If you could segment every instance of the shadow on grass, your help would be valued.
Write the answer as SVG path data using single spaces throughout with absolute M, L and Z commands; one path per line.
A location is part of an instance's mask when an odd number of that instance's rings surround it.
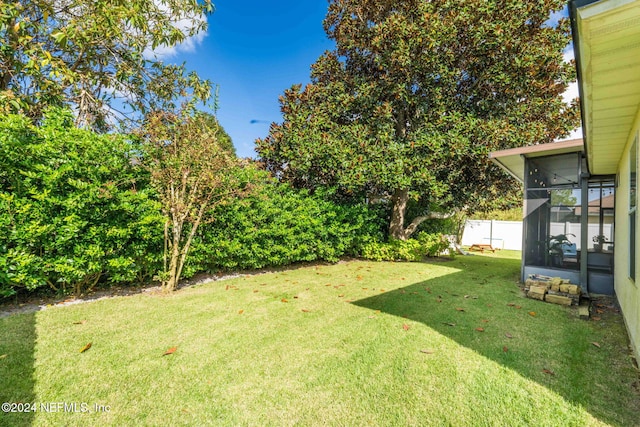
M 458 272 L 417 283 L 372 297 L 353 302 L 354 305 L 391 314 L 422 323 L 459 344 L 532 380 L 555 392 L 571 403 L 581 406 L 598 419 L 610 424 L 623 426 L 638 425 L 638 411 L 640 407 L 640 396 L 634 389 L 633 384 L 637 376 L 630 363 L 626 331 L 620 315 L 612 315 L 601 323 L 579 320 L 576 310 L 524 298 L 517 284 L 520 261 L 512 259 L 478 257 L 460 258 L 447 265 L 460 270 Z
M 35 414 L 31 405 L 26 409 L 24 404 L 37 405 L 34 388 L 35 384 L 34 372 L 35 348 L 37 339 L 36 330 L 36 312 L 27 313 L 0 318 L 0 404 L 9 403 L 8 410 L 4 404 L 0 414 L 0 426 L 30 426 L 34 420 Z

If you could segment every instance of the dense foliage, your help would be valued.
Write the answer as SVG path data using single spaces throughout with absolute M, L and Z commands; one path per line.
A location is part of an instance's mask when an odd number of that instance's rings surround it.
M 396 239 L 392 239 L 388 242 L 370 242 L 362 246 L 362 258 L 378 261 L 409 261 L 414 262 L 421 261 L 426 257 L 434 257 L 439 256 L 445 253 L 453 255 L 453 252 L 449 251 L 449 241 L 440 233 L 429 234 L 424 232 L 419 232 L 415 239 L 402 240 Z
M 0 116 L 0 295 L 9 295 L 20 289 L 32 290 L 45 285 L 63 292 L 73 291 L 79 293 L 92 287 L 101 280 L 111 283 L 147 281 L 157 268 L 161 253 L 162 221 L 158 203 L 147 186 L 148 178 L 134 162 L 136 147 L 122 137 L 115 135 L 98 135 L 89 131 L 77 129 L 73 124 L 73 117 L 69 111 L 52 110 L 46 116 L 41 127 L 34 127 L 25 116 Z
M 194 101 L 208 100 L 211 94 L 211 83 L 186 70 L 184 65 L 165 64 L 154 56 L 154 49 L 166 49 L 206 31 L 206 15 L 214 11 L 211 1 L 183 0 L 160 1 L 148 0 L 70 0 L 66 1 L 46 0 L 30 0 L 17 2 L 0 2 L 0 112 L 22 112 L 34 119 L 39 119 L 47 105 L 69 105 L 76 111 L 76 123 L 104 130 L 114 121 L 122 119 L 132 112 L 144 113 L 155 110 L 171 110 L 189 94 Z
M 573 65 L 564 61 L 563 53 L 570 40 L 569 20 L 550 21 L 550 15 L 566 6 L 565 0 L 526 2 L 463 0 L 416 1 L 332 0 L 324 25 L 328 35 L 336 44 L 336 49 L 322 55 L 312 66 L 311 83 L 304 88 L 296 84 L 280 98 L 283 124 L 273 124 L 268 137 L 258 142 L 258 152 L 268 168 L 284 181 L 302 189 L 333 188 L 342 194 L 361 200 L 386 199 L 393 206 L 389 229 L 390 237 L 403 240 L 417 230 L 419 224 L 431 216 L 431 207 L 436 205 L 448 211 L 492 208 L 491 203 L 519 189 L 511 180 L 487 159 L 491 150 L 549 142 L 566 135 L 578 125 L 577 103 L 565 104 L 562 96 L 575 74 Z M 412 202 L 420 208 L 414 216 L 408 218 L 407 209 Z
M 211 271 L 256 268 L 287 265 L 296 262 L 321 260 L 333 262 L 344 256 L 359 256 L 363 244 L 382 239 L 384 226 L 383 212 L 369 207 L 364 204 L 337 204 L 317 195 L 310 196 L 306 191 L 299 191 L 265 178 L 263 171 L 253 179 L 262 181 L 259 191 L 244 200 L 216 207 L 212 215 L 216 221 L 204 226 L 201 237 L 195 244 L 191 260 L 199 269 Z
M 66 110 L 53 109 L 47 113 L 41 126 L 34 126 L 26 116 L 12 115 L 0 117 L 0 296 L 9 296 L 17 292 L 50 289 L 63 293 L 83 293 L 95 286 L 148 282 L 162 270 L 164 224 L 163 205 L 156 189 L 151 186 L 152 176 L 139 159 L 144 147 L 138 145 L 138 139 L 114 135 L 103 135 L 74 127 L 72 114 Z M 202 221 L 200 232 L 193 235 L 193 248 L 181 275 L 186 278 L 203 271 L 213 272 L 286 265 L 297 262 L 320 260 L 334 262 L 344 256 L 360 256 L 364 245 L 382 239 L 385 221 L 384 206 L 372 207 L 362 204 L 337 204 L 318 193 L 312 195 L 275 182 L 266 172 L 246 166 L 239 169 L 254 192 L 244 199 L 225 199 L 224 203 L 207 206 L 207 216 L 214 221 Z

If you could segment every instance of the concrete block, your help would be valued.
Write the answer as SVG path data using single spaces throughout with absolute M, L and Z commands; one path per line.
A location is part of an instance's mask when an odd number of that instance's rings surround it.
M 572 305 L 572 299 L 568 297 L 557 295 L 547 294 L 545 297 L 545 301 L 551 303 L 568 306 Z

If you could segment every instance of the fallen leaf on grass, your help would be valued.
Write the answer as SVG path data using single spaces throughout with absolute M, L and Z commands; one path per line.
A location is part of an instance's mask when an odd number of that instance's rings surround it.
M 5 354 L 1 354 L 3 355 L 0 355 L 0 359 L 3 359 L 7 357 L 9 355 Z
M 345 294 L 339 294 L 338 297 L 340 297 L 340 298 L 345 296 L 343 295 Z
M 597 342 L 591 342 L 591 344 L 598 348 L 601 348 L 601 345 Z
M 521 309 L 522 307 L 523 306 L 516 305 L 515 308 L 517 309 Z
M 421 353 L 428 354 L 434 354 L 435 352 L 434 350 L 428 349 L 424 349 L 420 350 Z
M 602 318 L 598 316 L 594 316 L 590 318 L 594 321 L 600 321 L 601 319 Z
M 528 312 L 529 315 L 533 317 L 536 317 L 536 312 L 530 311 L 532 312 Z
M 488 323 L 490 321 L 487 319 L 482 319 L 483 324 L 484 323 Z
M 385 290 L 384 289 L 380 289 L 380 292 L 385 292 Z
M 307 309 L 301 309 L 301 311 L 305 313 L 309 313 L 311 311 Z
M 244 310 L 239 310 L 238 313 L 240 315 L 244 313 Z
M 596 313 L 599 314 L 603 314 L 605 311 L 601 309 L 596 309 Z
M 78 352 L 82 353 L 86 351 L 91 348 L 92 344 L 91 342 L 87 344 Z
M 86 320 L 80 320 L 82 321 L 73 322 L 74 325 L 78 325 L 85 324 L 86 322 Z
M 507 306 L 511 307 L 515 307 L 515 303 L 508 303 Z
M 456 326 L 456 323 L 446 322 L 442 324 L 449 326 L 454 327 Z
M 458 307 L 457 306 L 456 311 L 462 312 L 465 312 L 465 309 L 463 308 Z
M 554 372 L 548 369 L 543 369 L 542 372 L 549 375 L 554 376 L 555 374 Z
M 505 333 L 505 337 L 509 338 L 510 339 L 514 338 L 513 337 L 510 333 L 506 332 L 508 333 Z
M 503 352 L 506 352 L 504 353 L 508 352 L 508 347 L 504 346 L 503 347 Z
M 406 332 L 407 331 L 410 329 L 410 326 L 406 324 L 403 324 L 403 328 Z
M 256 289 L 257 290 L 253 290 L 253 293 L 256 293 L 260 292 Z
M 172 347 L 168 349 L 163 354 L 163 356 L 170 355 L 176 352 L 177 348 L 178 347 Z
M 483 332 L 485 331 L 484 328 L 480 327 L 474 329 L 479 332 Z

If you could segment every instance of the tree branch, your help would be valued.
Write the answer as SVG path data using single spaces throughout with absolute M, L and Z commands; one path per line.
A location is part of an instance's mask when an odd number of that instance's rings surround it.
M 405 230 L 405 236 L 409 237 L 410 235 L 414 233 L 419 225 L 425 221 L 431 219 L 446 219 L 451 217 L 455 215 L 455 211 L 448 213 L 432 212 L 427 215 L 416 217 Z

